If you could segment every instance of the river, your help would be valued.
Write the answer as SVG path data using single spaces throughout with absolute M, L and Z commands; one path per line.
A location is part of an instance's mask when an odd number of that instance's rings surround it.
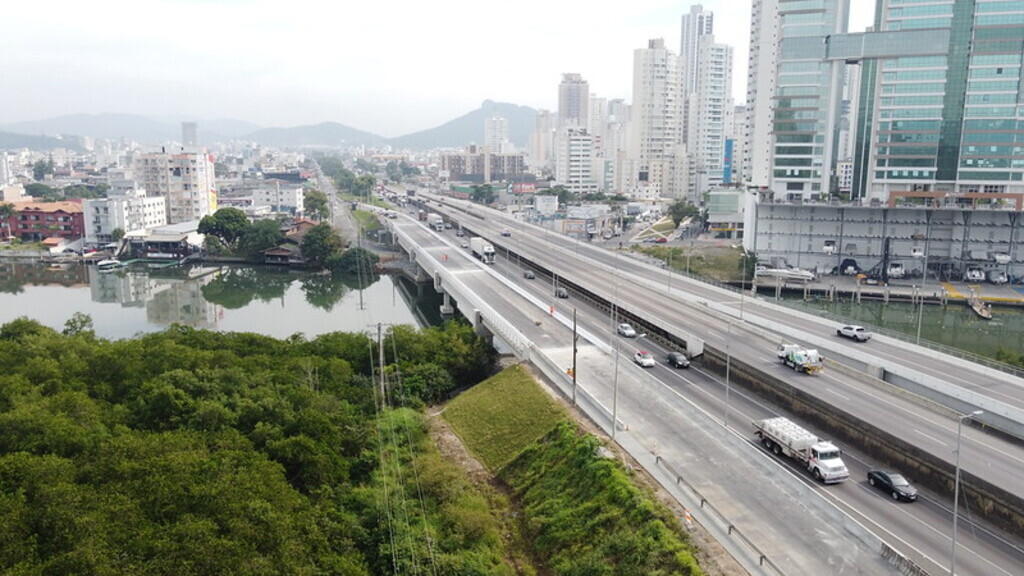
M 55 266 L 16 260 L 0 260 L 0 324 L 24 316 L 60 331 L 76 311 L 90 315 L 97 337 L 116 339 L 162 330 L 174 323 L 210 330 L 252 332 L 284 339 L 299 332 L 310 338 L 328 332 L 361 332 L 380 324 L 436 325 L 443 322 L 439 311 L 442 299 L 431 286 L 419 286 L 403 278 L 388 276 L 375 278 L 361 291 L 358 278 L 341 278 L 264 266 L 234 266 L 174 268 L 161 270 L 135 268 L 112 272 L 100 272 L 93 267 L 75 263 Z

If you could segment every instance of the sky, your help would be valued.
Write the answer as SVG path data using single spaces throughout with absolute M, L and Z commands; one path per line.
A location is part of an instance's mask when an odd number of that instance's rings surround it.
M 558 86 L 563 73 L 580 73 L 597 97 L 631 99 L 633 51 L 655 38 L 663 38 L 667 46 L 679 52 L 681 16 L 695 3 L 663 0 L 631 0 L 621 5 L 579 0 L 519 0 L 513 3 L 470 0 L 331 2 L 308 0 L 45 0 L 4 6 L 4 29 L 0 39 L 0 124 L 83 113 L 129 113 L 153 117 L 172 116 L 195 120 L 232 118 L 274 128 L 333 121 L 390 138 L 432 128 L 478 108 L 485 99 L 556 111 Z M 706 0 L 702 6 L 715 12 L 715 40 L 734 46 L 734 93 L 737 104 L 744 100 L 751 2 L 742 0 Z M 862 31 L 872 18 L 874 1 L 851 0 L 850 31 Z

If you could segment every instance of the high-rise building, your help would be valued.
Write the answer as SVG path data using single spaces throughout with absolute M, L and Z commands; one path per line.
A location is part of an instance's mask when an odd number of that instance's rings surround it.
M 216 194 L 213 159 L 204 149 L 161 147 L 155 151 L 138 155 L 134 161 L 134 174 L 140 186 L 145 189 L 150 196 L 161 196 L 166 199 L 167 219 L 168 224 L 175 224 L 197 220 L 216 211 Z
M 0 151 L 0 189 L 14 182 L 14 177 L 11 168 L 9 155 L 5 152 Z
M 589 103 L 590 95 L 588 82 L 578 73 L 564 73 L 559 88 L 559 97 L 558 120 L 560 126 L 569 126 L 587 128 L 589 124 Z
M 745 152 L 742 162 L 747 183 L 759 187 L 767 187 L 771 184 L 772 164 L 772 132 L 776 78 L 775 71 L 778 53 L 779 27 L 778 0 L 753 0 L 751 18 L 746 101 L 747 109 L 747 137 L 743 147 Z
M 560 129 L 561 133 L 558 139 L 559 145 L 557 155 L 555 181 L 574 194 L 590 194 L 598 191 L 598 183 L 594 176 L 594 139 L 585 128 L 564 127 Z
M 993 202 L 1024 192 L 1024 89 L 1022 71 L 1024 52 L 1024 3 L 990 0 L 935 0 L 920 6 L 887 0 L 878 0 L 877 31 L 851 36 L 851 45 L 870 46 L 854 56 L 862 65 L 854 174 L 853 197 L 889 200 L 894 193 L 963 199 L 967 203 L 991 196 Z M 849 58 L 837 48 L 835 57 Z
M 530 135 L 528 147 L 529 166 L 537 173 L 551 172 L 553 164 L 552 156 L 554 135 L 556 127 L 556 121 L 550 111 L 541 109 L 537 112 L 534 129 Z
M 182 145 L 186 147 L 191 147 L 198 146 L 198 130 L 196 122 L 182 122 L 181 126 L 182 128 Z
M 484 132 L 484 145 L 488 148 L 490 152 L 499 154 L 507 152 L 507 148 L 509 143 L 508 132 L 508 123 L 507 119 L 501 116 L 495 114 L 485 119 Z
M 689 13 L 682 16 L 681 23 L 680 65 L 683 70 L 681 80 L 683 84 L 683 90 L 687 93 L 694 92 L 697 88 L 697 77 L 700 37 L 713 35 L 713 12 L 704 10 L 701 4 L 692 5 Z
M 828 195 L 833 192 L 840 109 L 845 62 L 826 58 L 828 37 L 847 32 L 849 0 L 819 0 L 820 10 L 809 12 L 799 2 L 779 2 L 779 47 L 774 71 L 776 75 L 772 132 L 772 171 L 770 187 L 777 197 L 809 198 L 818 195 Z
M 681 105 L 678 58 L 674 52 L 666 48 L 663 39 L 651 39 L 646 48 L 634 50 L 632 115 L 630 125 L 630 156 L 635 166 L 635 174 L 632 180 L 638 186 L 646 188 L 656 188 L 658 194 L 669 197 L 683 197 L 686 189 L 684 177 L 686 171 L 685 160 L 680 136 L 681 120 Z

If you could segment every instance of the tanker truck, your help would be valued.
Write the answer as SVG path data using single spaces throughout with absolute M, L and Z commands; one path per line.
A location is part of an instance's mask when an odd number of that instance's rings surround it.
M 778 456 L 785 456 L 794 460 L 809 471 L 814 478 L 825 483 L 835 483 L 845 481 L 849 476 L 849 472 L 841 457 L 841 451 L 833 443 L 823 440 L 784 417 L 777 417 L 753 421 L 755 435 L 759 437 L 766 449 Z

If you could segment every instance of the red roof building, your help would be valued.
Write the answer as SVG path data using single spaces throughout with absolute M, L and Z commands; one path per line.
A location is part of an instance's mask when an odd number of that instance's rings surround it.
M 33 242 L 53 237 L 75 240 L 84 237 L 84 216 L 81 203 L 65 201 L 63 202 L 26 202 L 14 203 L 15 214 L 5 221 L 8 226 L 0 226 L 5 233 L 23 240 Z

